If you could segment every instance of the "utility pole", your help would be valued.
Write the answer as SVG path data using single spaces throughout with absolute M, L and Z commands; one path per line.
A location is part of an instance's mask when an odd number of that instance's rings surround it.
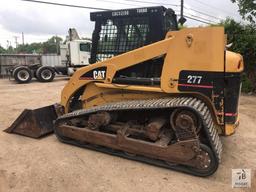
M 56 51 L 57 55 L 59 51 L 58 49 L 58 46 L 57 35 L 55 35 L 56 45 Z
M 181 4 L 180 15 L 179 23 L 180 23 L 182 27 L 183 25 L 186 21 L 186 20 L 183 13 L 184 5 L 184 0 L 181 0 Z
M 18 40 L 17 42 L 18 36 L 13 36 L 15 41 L 16 49 L 18 46 Z
M 22 45 L 24 45 L 24 33 L 22 31 Z
M 10 41 L 8 39 L 7 41 L 7 49 L 8 49 L 10 45 Z
M 181 17 L 183 17 L 183 13 L 184 5 L 184 0 L 181 0 L 181 12 L 180 10 Z

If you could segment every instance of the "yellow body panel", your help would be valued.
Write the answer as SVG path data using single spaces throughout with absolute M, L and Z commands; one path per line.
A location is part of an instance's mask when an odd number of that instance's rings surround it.
M 235 129 L 239 126 L 239 117 L 238 115 L 237 121 L 233 124 L 225 124 L 225 135 L 227 136 L 231 135 L 235 133 Z
M 90 83 L 87 88 L 88 91 L 84 92 L 82 96 L 83 106 L 83 108 L 88 108 L 106 103 L 129 100 L 138 99 L 144 99 L 161 98 L 165 96 L 165 94 L 164 93 L 160 93 L 156 91 L 148 91 L 148 89 L 146 93 L 142 89 L 141 91 L 129 89 L 126 89 L 116 88 L 110 84 L 96 83 Z
M 101 81 L 105 83 L 111 83 L 112 79 L 116 72 L 117 71 L 122 69 L 153 58 L 161 55 L 166 54 L 167 50 L 171 43 L 172 38 L 169 38 L 147 46 L 119 55 L 102 62 L 99 62 L 89 66 L 83 67 L 76 71 L 67 84 L 64 88 L 61 95 L 61 103 L 65 108 L 66 110 L 68 107 L 68 103 L 70 98 L 75 92 L 77 90 L 81 87 L 91 82 L 91 80 L 79 80 L 80 76 L 89 71 L 99 67 L 106 66 L 107 66 L 107 72 L 106 79 Z
M 219 27 L 211 27 L 207 28 L 187 28 L 177 32 L 172 32 L 173 40 L 166 56 L 161 79 L 161 82 L 169 82 L 169 83 L 162 83 L 161 87 L 164 91 L 169 93 L 178 92 L 177 85 L 174 86 L 169 84 L 171 82 L 175 83 L 178 80 L 180 71 L 185 70 L 210 71 L 223 71 L 224 65 L 224 29 Z
M 61 98 L 61 104 L 65 107 L 65 112 L 69 112 L 69 103 L 74 94 L 82 87 L 86 87 L 84 92 L 81 97 L 83 103 L 83 108 L 88 108 L 106 103 L 126 100 L 137 99 L 155 98 L 167 96 L 171 94 L 180 94 L 177 83 L 178 82 L 179 74 L 182 70 L 209 71 L 213 71 L 220 72 L 224 71 L 225 37 L 223 27 L 208 27 L 206 28 L 188 28 L 178 31 L 168 32 L 165 39 L 161 41 L 142 47 L 89 66 L 83 67 L 76 71 L 62 91 Z M 159 56 L 165 56 L 164 62 L 161 75 L 161 81 L 160 86 L 142 86 L 128 85 L 112 84 L 112 80 L 117 71 L 118 71 Z M 243 70 L 243 64 L 242 57 L 238 54 L 226 51 L 226 71 L 231 72 L 239 72 Z M 79 79 L 82 75 L 90 71 L 100 67 L 106 67 L 106 78 L 102 80 L 89 80 Z M 227 129 L 231 130 L 228 126 Z

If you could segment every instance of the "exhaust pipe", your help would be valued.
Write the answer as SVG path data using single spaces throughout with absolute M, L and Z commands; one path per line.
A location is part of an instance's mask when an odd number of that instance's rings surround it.
M 58 106 L 54 105 L 44 107 L 33 110 L 29 109 L 25 109 L 13 123 L 10 127 L 5 130 L 4 131 L 8 133 L 13 133 L 17 134 L 34 138 L 39 138 L 53 132 L 54 120 L 56 120 L 58 116 L 57 114 L 58 108 Z

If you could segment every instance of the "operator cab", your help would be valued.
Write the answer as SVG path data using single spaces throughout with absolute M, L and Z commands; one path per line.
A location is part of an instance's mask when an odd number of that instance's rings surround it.
M 94 63 L 98 61 L 103 61 L 114 56 L 124 53 L 129 51 L 164 39 L 167 32 L 171 30 L 178 30 L 177 19 L 175 13 L 172 9 L 167 9 L 162 6 L 157 6 L 155 7 L 150 7 L 130 9 L 126 9 L 111 11 L 91 12 L 90 17 L 91 21 L 95 21 L 95 28 L 92 37 L 92 43 L 91 56 L 90 63 Z

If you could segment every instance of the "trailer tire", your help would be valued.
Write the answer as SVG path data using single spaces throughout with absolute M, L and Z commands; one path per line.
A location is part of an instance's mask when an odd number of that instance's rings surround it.
M 24 66 L 18 66 L 20 67 L 16 67 L 13 71 L 12 74 L 13 72 L 13 76 L 15 80 L 19 83 L 29 83 L 31 81 L 32 77 L 32 72 L 28 67 Z
M 36 74 L 36 71 L 33 71 L 34 76 L 38 81 L 38 78 Z
M 46 66 L 42 66 L 40 67 L 36 70 L 35 77 L 39 80 L 37 81 L 44 82 L 50 82 L 54 79 L 55 75 L 55 71 L 52 67 Z

